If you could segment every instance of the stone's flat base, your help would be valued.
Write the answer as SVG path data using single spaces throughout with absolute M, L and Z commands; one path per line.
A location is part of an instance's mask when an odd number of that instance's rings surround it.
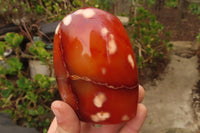
M 144 87 L 146 90 L 146 95 L 143 103 L 147 106 L 148 112 L 147 118 L 142 128 L 140 133 L 179 133 L 178 131 L 170 130 L 171 129 L 182 129 L 183 131 L 180 133 L 191 133 L 197 130 L 198 126 L 194 119 L 194 113 L 191 105 L 192 103 L 192 99 L 191 94 L 193 89 L 200 78 L 197 68 L 198 65 L 197 60 L 197 56 L 190 51 L 191 47 L 192 47 L 192 43 L 186 42 L 173 42 L 174 46 L 174 50 L 172 50 L 171 55 L 171 59 L 165 71 L 160 77 L 161 78 L 155 80 L 150 83 L 145 84 Z M 188 132 L 183 132 L 186 128 Z M 160 132 L 165 131 L 167 132 Z
M 4 113 L 0 113 L 0 133 L 39 133 L 36 129 L 32 128 L 25 128 L 15 125 L 11 119 L 10 119 L 9 115 Z

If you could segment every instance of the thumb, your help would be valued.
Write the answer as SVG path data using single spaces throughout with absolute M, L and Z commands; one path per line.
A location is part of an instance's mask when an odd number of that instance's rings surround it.
M 51 106 L 52 110 L 55 115 L 57 124 L 56 133 L 79 133 L 80 131 L 80 122 L 76 114 L 72 108 L 66 103 L 61 101 L 54 101 Z
M 136 118 L 134 118 L 126 123 L 126 124 L 122 129 L 120 133 L 139 133 L 139 131 L 143 124 L 145 120 L 147 114 L 147 110 L 145 106 L 142 104 L 138 104 L 138 108 L 137 113 L 135 117 Z

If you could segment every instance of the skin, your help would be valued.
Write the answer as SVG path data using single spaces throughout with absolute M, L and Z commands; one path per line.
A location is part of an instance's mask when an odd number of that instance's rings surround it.
M 95 127 L 94 124 L 86 123 L 79 120 L 76 114 L 72 108 L 66 103 L 62 101 L 54 101 L 51 106 L 53 112 L 55 116 L 55 117 L 51 124 L 49 128 L 48 133 L 103 133 L 138 133 L 144 122 L 147 114 L 147 110 L 145 106 L 141 103 L 144 97 L 145 93 L 144 88 L 141 86 L 139 86 L 139 101 L 137 113 L 135 117 L 127 122 L 119 124 L 107 125 L 103 125 L 99 127 Z

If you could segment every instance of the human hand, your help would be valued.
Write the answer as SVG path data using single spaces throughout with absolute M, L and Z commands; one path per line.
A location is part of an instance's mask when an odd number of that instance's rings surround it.
M 53 102 L 51 107 L 55 115 L 55 117 L 51 124 L 49 128 L 48 133 L 138 133 L 143 124 L 144 121 L 146 117 L 147 111 L 146 107 L 142 104 L 141 103 L 144 97 L 145 92 L 143 87 L 141 86 L 139 86 L 139 102 L 136 116 L 132 119 L 127 122 L 119 124 L 102 125 L 101 127 L 95 127 L 94 124 L 88 123 L 87 123 L 80 121 L 73 109 L 66 103 L 62 101 L 55 101 Z

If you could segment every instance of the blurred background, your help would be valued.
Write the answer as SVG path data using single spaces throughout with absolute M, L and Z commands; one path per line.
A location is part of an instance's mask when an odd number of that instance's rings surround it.
M 53 116 L 50 107 L 51 102 L 56 99 L 60 99 L 54 75 L 52 54 L 54 32 L 57 25 L 66 15 L 78 9 L 88 7 L 95 7 L 109 12 L 118 17 L 124 26 L 129 36 L 136 57 L 139 74 L 140 84 L 143 85 L 146 91 L 144 102 L 148 109 L 148 113 L 147 118 L 140 132 L 143 133 L 200 133 L 200 35 L 200 0 L 0 0 L 0 132 L 4 132 L 8 133 L 13 131 L 21 133 L 29 132 L 30 133 L 46 133 Z

